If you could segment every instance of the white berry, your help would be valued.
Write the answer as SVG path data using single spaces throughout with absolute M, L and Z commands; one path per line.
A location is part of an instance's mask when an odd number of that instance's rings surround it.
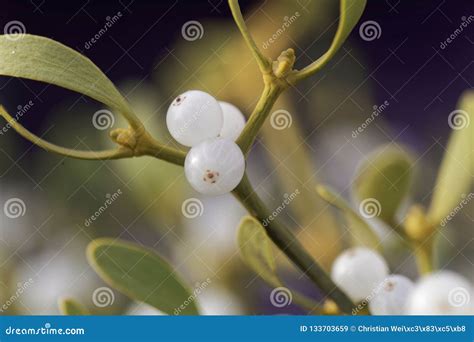
M 204 92 L 196 90 L 191 90 L 180 95 L 173 101 L 168 109 L 166 120 L 167 126 L 170 133 L 174 139 L 183 145 L 188 146 L 193 146 L 207 139 L 217 137 L 222 129 L 223 123 L 223 116 L 221 107 L 216 99 L 210 95 Z
M 369 309 L 372 315 L 400 315 L 404 314 L 407 299 L 414 287 L 413 282 L 405 276 L 393 274 L 383 280 L 374 290 L 369 302 Z
M 191 148 L 185 159 L 185 174 L 188 181 L 195 190 L 203 194 L 214 195 L 219 195 L 227 193 L 233 190 L 240 182 L 243 176 L 245 169 L 245 161 L 244 156 L 238 145 L 229 139 L 219 138 L 215 138 L 206 140 Z
M 463 276 L 451 271 L 440 271 L 424 277 L 418 281 L 407 302 L 407 314 L 416 315 L 460 315 L 473 314 L 473 293 L 471 285 Z
M 388 267 L 383 257 L 373 250 L 361 247 L 356 247 L 347 250 L 340 254 L 333 263 L 331 274 L 332 280 L 355 302 L 359 302 L 369 297 L 376 286 L 382 282 L 388 275 Z
M 223 125 L 222 129 L 220 133 L 220 137 L 226 138 L 231 140 L 235 142 L 242 131 L 245 125 L 246 121 L 244 116 L 240 110 L 235 106 L 229 103 L 220 101 L 219 103 L 222 109 L 223 113 Z

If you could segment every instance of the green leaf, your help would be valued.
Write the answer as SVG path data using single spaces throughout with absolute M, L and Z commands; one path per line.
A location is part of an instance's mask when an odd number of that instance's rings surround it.
M 88 96 L 120 112 L 127 118 L 135 122 L 135 116 L 125 99 L 107 77 L 91 60 L 72 49 L 58 42 L 44 37 L 26 34 L 21 38 L 14 40 L 8 35 L 0 35 L 0 75 L 24 78 L 53 84 Z
M 340 17 L 337 31 L 330 47 L 327 52 L 307 67 L 298 72 L 299 78 L 303 78 L 315 73 L 327 64 L 334 56 L 343 44 L 358 22 L 366 6 L 366 0 L 340 0 Z
M 282 286 L 281 282 L 276 274 L 276 264 L 274 255 L 272 251 L 272 243 L 267 234 L 264 228 L 258 220 L 250 216 L 245 216 L 241 222 L 238 231 L 238 242 L 242 260 L 263 279 L 273 287 L 277 287 Z
M 92 241 L 87 248 L 87 256 L 90 264 L 103 280 L 111 286 L 133 299 L 146 303 L 168 314 L 193 315 L 199 315 L 195 300 L 195 294 L 190 292 L 169 264 L 163 258 L 153 251 L 142 247 L 139 245 L 112 239 L 103 238 Z
M 284 287 L 276 272 L 276 266 L 275 257 L 272 250 L 272 243 L 264 228 L 258 220 L 251 216 L 245 216 L 241 222 L 238 231 L 238 242 L 241 256 L 244 262 L 266 282 L 271 286 L 275 288 Z M 302 307 L 312 312 L 321 310 L 321 304 L 295 291 L 290 291 L 292 300 Z
M 64 298 L 59 300 L 59 306 L 60 312 L 61 312 L 65 315 L 72 315 L 76 316 L 81 315 L 88 315 L 90 314 L 88 310 L 81 304 L 75 300 L 71 298 Z
M 351 234 L 354 245 L 366 246 L 366 247 L 377 250 L 380 249 L 381 244 L 377 235 L 362 217 L 357 214 L 344 199 L 328 188 L 322 185 L 317 185 L 316 190 L 320 197 L 330 204 L 339 209 L 343 212 L 350 232 Z
M 457 111 L 453 112 L 448 119 L 448 122 L 453 129 L 438 174 L 430 207 L 428 211 L 428 216 L 431 222 L 438 224 L 464 199 L 463 195 L 467 195 L 470 189 L 474 173 L 474 158 L 473 154 L 474 144 L 474 91 L 469 91 L 462 96 Z
M 410 156 L 405 152 L 393 146 L 383 147 L 369 155 L 360 167 L 356 175 L 353 185 L 353 194 L 358 203 L 360 202 L 361 214 L 366 213 L 367 217 L 377 216 L 389 225 L 396 225 L 395 216 L 400 205 L 407 195 L 411 186 L 412 174 L 412 162 Z

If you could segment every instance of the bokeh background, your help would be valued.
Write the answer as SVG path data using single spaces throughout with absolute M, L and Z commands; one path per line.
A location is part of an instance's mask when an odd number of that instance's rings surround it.
M 336 212 L 320 201 L 313 191 L 315 183 L 326 182 L 349 199 L 352 179 L 359 163 L 371 152 L 389 142 L 415 155 L 415 177 L 408 202 L 428 203 L 450 131 L 447 118 L 456 107 L 460 95 L 474 84 L 474 23 L 443 49 L 441 45 L 472 12 L 472 1 L 369 1 L 363 17 L 342 49 L 322 72 L 285 93 L 273 109 L 287 111 L 292 124 L 279 131 L 267 122 L 252 150 L 248 164 L 250 179 L 271 209 L 279 206 L 287 195 L 298 189 L 301 193 L 279 217 L 293 228 L 309 252 L 329 269 L 332 261 L 346 245 L 345 229 Z M 149 246 L 168 258 L 190 284 L 213 280 L 197 299 L 205 314 L 248 314 L 303 313 L 297 306 L 273 307 L 268 297 L 271 290 L 240 261 L 235 241 L 237 224 L 245 211 L 233 197 L 203 198 L 186 184 L 181 168 L 150 158 L 114 161 L 78 161 L 47 153 L 10 130 L 0 137 L 0 204 L 17 197 L 25 203 L 25 215 L 12 219 L 0 212 L 0 302 L 6 302 L 24 282 L 33 281 L 3 314 L 57 314 L 57 299 L 63 296 L 74 296 L 98 314 L 153 313 L 151 308 L 132 302 L 114 290 L 114 302 L 102 309 L 93 305 L 92 296 L 94 290 L 105 285 L 88 265 L 83 250 L 91 239 L 104 236 L 118 237 Z M 50 37 L 83 53 L 98 65 L 128 98 L 151 132 L 169 145 L 176 145 L 167 133 L 164 117 L 173 98 L 188 89 L 200 89 L 238 106 L 247 115 L 252 111 L 263 85 L 255 63 L 237 31 L 225 0 L 177 1 L 126 0 L 112 1 L 2 0 L 0 26 L 19 20 L 28 33 Z M 95 149 L 110 146 L 106 130 L 96 130 L 91 119 L 101 105 L 79 94 L 38 82 L 0 77 L 0 103 L 12 112 L 32 102 L 20 123 L 47 140 L 70 148 Z M 276 58 L 282 49 L 295 48 L 298 69 L 319 57 L 328 47 L 337 27 L 338 1 L 324 0 L 274 1 L 241 1 L 250 30 L 266 55 Z M 441 233 L 437 255 L 439 267 L 456 270 L 473 281 L 473 204 L 469 203 Z M 392 268 L 414 279 L 417 273 L 409 251 L 397 245 L 379 222 L 371 222 L 389 246 L 387 257 Z M 277 257 L 281 275 L 289 285 L 317 299 L 322 296 L 281 256 Z M 201 213 L 193 219 L 183 215 L 182 203 L 192 197 L 202 201 Z M 359 32 L 360 24 L 374 20 L 379 26 L 378 38 L 367 40 Z M 121 194 L 99 218 L 88 226 L 85 222 L 108 198 L 120 190 Z M 354 138 L 353 132 L 384 102 L 386 109 L 361 133 Z M 114 15 L 120 18 L 93 44 L 87 44 Z M 190 20 L 199 22 L 197 38 L 185 35 L 183 29 Z M 297 12 L 298 16 L 272 44 L 264 44 Z M 126 126 L 115 114 L 113 128 Z

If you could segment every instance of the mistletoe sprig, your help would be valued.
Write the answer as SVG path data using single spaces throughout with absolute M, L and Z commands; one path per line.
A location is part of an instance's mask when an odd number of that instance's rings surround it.
M 153 137 L 128 103 L 113 84 L 92 61 L 75 51 L 51 39 L 32 35 L 13 40 L 7 34 L 0 37 L 0 75 L 30 79 L 56 85 L 88 96 L 102 103 L 124 117 L 130 125 L 126 128 L 113 129 L 109 137 L 118 145 L 113 150 L 89 151 L 70 149 L 46 141 L 27 130 L 0 105 L 0 113 L 15 130 L 26 139 L 48 151 L 69 157 L 90 160 L 103 160 L 150 156 L 182 166 L 185 166 L 186 152 L 167 146 Z M 320 71 L 331 59 L 342 45 L 361 17 L 367 0 L 341 0 L 338 29 L 329 50 L 314 62 L 300 70 L 295 69 L 296 56 L 293 49 L 284 50 L 274 62 L 260 51 L 248 30 L 237 0 L 229 0 L 229 5 L 236 23 L 247 45 L 253 53 L 263 78 L 264 88 L 260 98 L 236 142 L 241 156 L 246 156 L 278 97 L 289 88 Z M 103 279 L 131 297 L 150 304 L 168 313 L 172 313 L 175 303 L 186 297 L 187 290 L 178 277 L 162 258 L 151 251 L 126 243 L 118 243 L 112 240 L 103 239 L 91 243 L 87 253 L 90 263 Z M 238 185 L 230 190 L 245 207 L 253 218 L 252 224 L 253 230 L 264 229 L 265 234 L 326 296 L 334 301 L 341 312 L 350 313 L 354 306 L 350 299 L 331 279 L 323 269 L 304 249 L 290 229 L 277 219 L 265 225 L 261 224 L 271 213 L 256 193 L 244 171 L 238 180 Z M 148 285 L 164 278 L 172 280 L 174 291 L 165 296 Z M 195 314 L 198 308 L 190 304 L 182 313 Z M 129 274 L 130 283 L 124 284 L 122 272 Z M 62 307 L 76 307 L 73 302 L 66 302 Z M 136 260 L 146 260 L 137 267 Z M 153 268 L 164 272 L 151 272 Z

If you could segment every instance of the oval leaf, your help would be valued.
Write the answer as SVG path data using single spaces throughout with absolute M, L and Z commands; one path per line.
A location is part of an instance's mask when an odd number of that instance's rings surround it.
M 431 222 L 438 224 L 457 206 L 464 200 L 463 196 L 468 193 L 471 185 L 474 172 L 474 159 L 473 155 L 474 143 L 474 92 L 470 91 L 462 97 L 459 106 L 459 110 L 451 113 L 448 122 L 453 129 L 438 174 L 430 207 L 428 212 L 428 216 Z
M 104 238 L 91 241 L 87 249 L 87 256 L 90 264 L 103 280 L 113 287 L 131 298 L 148 304 L 168 314 L 197 315 L 198 311 L 195 301 L 195 296 L 187 289 L 169 264 L 163 258 L 153 251 L 131 243 Z
M 60 312 L 61 312 L 65 315 L 79 316 L 84 315 L 89 315 L 88 311 L 83 305 L 71 298 L 65 298 L 59 300 L 59 306 Z
M 343 212 L 353 240 L 354 245 L 365 246 L 372 249 L 379 250 L 381 245 L 379 238 L 363 218 L 358 215 L 343 198 L 338 195 L 328 188 L 322 185 L 317 185 L 316 190 L 320 197 L 330 204 L 339 209 Z
M 120 111 L 125 115 L 131 115 L 132 111 L 127 102 L 109 79 L 105 75 L 91 60 L 72 49 L 58 42 L 44 37 L 26 34 L 21 39 L 13 40 L 7 35 L 0 35 L 0 75 L 24 78 L 53 84 L 88 96 L 112 108 Z
M 241 222 L 238 231 L 238 242 L 241 256 L 244 262 L 258 274 L 263 279 L 272 286 L 277 287 L 281 286 L 281 282 L 276 274 L 276 267 L 275 258 L 272 250 L 271 241 L 261 223 L 253 217 L 249 216 L 245 216 Z
M 357 203 L 360 202 L 361 210 L 366 213 L 366 217 L 373 217 L 377 216 L 389 225 L 396 225 L 395 216 L 400 205 L 407 195 L 411 184 L 412 174 L 412 162 L 410 156 L 405 152 L 392 146 L 388 146 L 380 149 L 371 154 L 358 170 L 353 185 L 353 194 Z M 364 208 L 368 208 L 366 212 Z

